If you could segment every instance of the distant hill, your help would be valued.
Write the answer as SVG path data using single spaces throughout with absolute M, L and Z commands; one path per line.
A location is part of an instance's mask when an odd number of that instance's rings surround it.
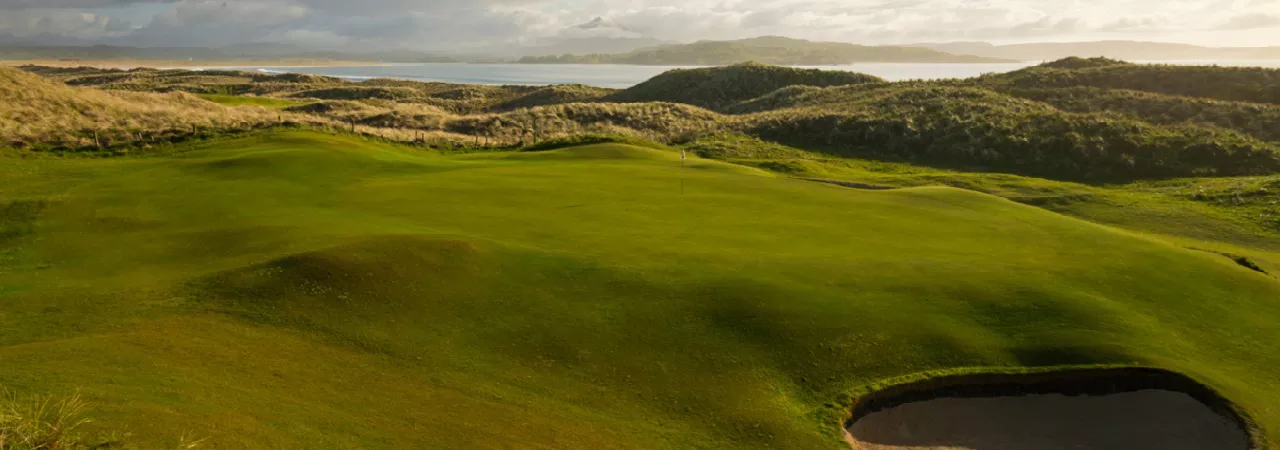
M 246 60 L 251 61 L 277 61 L 293 59 L 344 61 L 393 62 L 456 62 L 457 58 L 421 52 L 399 50 L 375 52 L 355 52 L 321 51 L 299 47 L 277 44 L 238 44 L 221 48 L 187 47 L 129 47 L 100 45 L 90 46 L 44 46 L 0 45 L 0 60 L 130 60 L 173 61 L 177 60 L 212 61 Z
M 542 64 L 568 63 L 580 64 L 687 65 L 727 65 L 750 61 L 781 65 L 841 65 L 859 62 L 909 62 L 966 63 L 1006 62 L 998 58 L 956 55 L 928 49 L 908 47 L 870 46 L 832 42 L 818 42 L 780 37 L 761 37 L 734 41 L 702 41 L 689 44 L 667 45 L 619 54 L 566 54 L 555 56 L 527 57 L 521 59 L 519 63 Z
M 1106 41 L 1064 43 L 1036 43 L 1005 45 L 998 45 L 982 42 L 925 43 L 908 45 L 912 47 L 923 48 L 955 54 L 1010 59 L 1022 61 L 1041 61 L 1056 60 L 1073 56 L 1086 57 L 1101 57 L 1130 60 L 1227 60 L 1231 59 L 1254 60 L 1280 59 L 1280 47 L 1237 47 L 1213 48 L 1186 44 L 1114 40 Z
M 860 73 L 811 69 L 801 69 L 749 63 L 725 67 L 694 69 L 680 69 L 669 71 L 633 87 L 605 97 L 605 101 L 630 103 L 655 101 L 684 103 L 714 109 L 758 97 L 788 86 L 813 86 L 820 87 L 882 82 L 880 78 Z

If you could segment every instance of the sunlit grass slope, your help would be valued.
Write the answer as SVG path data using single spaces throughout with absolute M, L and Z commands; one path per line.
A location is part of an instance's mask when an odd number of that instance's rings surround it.
M 1246 409 L 1272 440 L 1280 436 L 1280 348 L 1280 282 L 1211 253 L 1186 249 L 985 195 L 951 188 L 864 191 L 780 177 L 724 163 L 693 159 L 683 171 L 675 152 L 609 144 L 541 152 L 441 156 L 350 138 L 295 132 L 222 142 L 166 158 L 0 160 L 0 215 L 0 381 L 19 393 L 79 392 L 94 405 L 95 426 L 127 429 L 146 444 L 172 442 L 185 432 L 209 437 L 207 447 L 344 448 L 838 448 L 842 393 L 886 377 L 959 367 L 1135 363 L 1182 371 L 1209 383 Z

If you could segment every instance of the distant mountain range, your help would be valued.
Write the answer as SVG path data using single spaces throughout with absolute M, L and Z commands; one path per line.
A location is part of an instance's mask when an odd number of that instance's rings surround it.
M 982 42 L 924 43 L 908 45 L 912 47 L 924 48 L 948 53 L 1025 61 L 1050 61 L 1072 56 L 1085 57 L 1103 57 L 1127 60 L 1280 60 L 1280 46 L 1266 47 L 1232 47 L 1216 48 L 1184 44 L 1132 41 L 1095 41 L 1070 43 L 1038 43 L 998 45 Z
M 622 64 L 645 65 L 727 65 L 750 61 L 780 65 L 841 65 L 859 62 L 910 62 L 965 63 L 1008 62 L 1006 59 L 966 55 L 957 55 L 925 48 L 892 46 L 866 46 L 847 43 L 817 42 L 781 37 L 760 37 L 733 41 L 704 41 L 688 44 L 674 44 L 640 49 L 625 53 L 564 54 L 523 58 L 518 62 L 530 64 Z
M 457 57 L 411 51 L 357 52 L 319 51 L 283 44 L 241 44 L 220 48 L 188 47 L 130 47 L 101 45 L 89 46 L 46 46 L 0 45 L 0 60 L 119 60 L 192 61 L 255 61 L 310 60 L 388 62 L 459 62 Z
M 1188 60 L 1280 60 L 1280 47 L 1233 47 L 1217 48 L 1183 44 L 1131 41 L 1108 41 L 998 45 L 982 42 L 923 43 L 898 46 L 869 46 L 836 42 L 818 42 L 782 37 L 762 37 L 731 41 L 702 41 L 691 43 L 676 43 L 645 36 L 631 29 L 602 18 L 566 28 L 555 35 L 525 44 L 468 48 L 450 52 L 429 52 L 410 50 L 386 50 L 373 52 L 353 50 L 330 50 L 280 43 L 246 43 L 217 48 L 191 47 L 139 47 L 100 45 L 41 45 L 28 42 L 0 42 L 0 60 L 90 60 L 239 61 L 284 62 L 291 60 L 311 60 L 424 63 L 431 62 L 516 62 L 536 64 L 728 65 L 751 61 L 781 65 L 841 65 L 859 62 L 881 62 L 976 63 L 1055 60 L 1071 56 L 1088 57 L 1098 56 L 1133 61 Z

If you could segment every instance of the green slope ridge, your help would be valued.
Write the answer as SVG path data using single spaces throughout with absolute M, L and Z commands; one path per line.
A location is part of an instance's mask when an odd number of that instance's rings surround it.
M 0 380 L 18 392 L 82 392 L 95 406 L 96 427 L 121 426 L 148 443 L 169 441 L 186 430 L 207 436 L 211 448 L 487 447 L 580 448 L 839 448 L 840 399 L 850 390 L 888 377 L 969 367 L 1040 367 L 1073 364 L 1142 364 L 1177 370 L 1207 382 L 1246 409 L 1272 441 L 1280 437 L 1280 353 L 1272 343 L 1280 327 L 1280 282 L 1213 253 L 1191 250 L 978 193 L 941 187 L 864 191 L 779 177 L 694 158 L 682 172 L 677 153 L 608 143 L 553 151 L 444 156 L 346 137 L 292 131 L 203 145 L 193 151 L 163 158 L 0 160 L 0 200 L 5 236 L 0 246 Z

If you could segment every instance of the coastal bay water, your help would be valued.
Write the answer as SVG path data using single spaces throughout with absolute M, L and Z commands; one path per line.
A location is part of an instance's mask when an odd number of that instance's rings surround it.
M 518 85 L 580 84 L 613 88 L 627 88 L 671 69 L 691 67 L 688 66 L 580 65 L 425 63 L 421 64 L 396 64 L 361 66 L 307 67 L 263 66 L 240 66 L 233 69 L 261 71 L 271 73 L 286 72 L 333 76 L 356 80 L 375 78 L 389 78 L 469 84 Z M 919 79 L 967 78 L 988 73 L 998 73 L 1011 71 L 1034 65 L 1040 62 L 956 64 L 926 63 L 865 63 L 837 66 L 815 66 L 811 68 L 860 72 L 881 77 L 891 81 Z M 1280 68 L 1280 61 L 1251 61 L 1224 60 L 1220 61 L 1140 61 L 1145 63 L 1191 65 L 1256 66 Z

